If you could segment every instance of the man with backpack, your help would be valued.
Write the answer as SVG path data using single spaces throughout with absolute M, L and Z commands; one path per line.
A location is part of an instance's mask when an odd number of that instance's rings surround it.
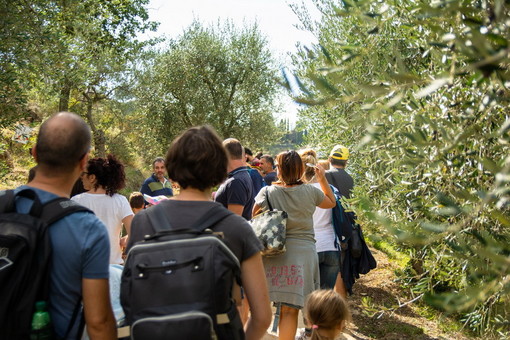
M 28 339 L 35 302 L 42 301 L 47 302 L 54 335 L 58 339 L 80 339 L 84 321 L 90 339 L 117 339 L 115 322 L 110 303 L 108 278 L 109 274 L 109 239 L 105 226 L 93 213 L 69 200 L 69 195 L 74 184 L 86 167 L 91 139 L 90 128 L 80 117 L 72 113 L 62 112 L 51 117 L 41 125 L 37 141 L 32 153 L 38 165 L 35 177 L 29 184 L 21 186 L 12 191 L 0 191 L 0 244 L 2 264 L 0 268 L 0 339 Z M 22 230 L 37 230 L 37 237 L 27 237 L 28 250 L 24 250 L 31 258 L 16 257 L 16 247 L 11 245 L 24 235 Z M 50 277 L 44 278 L 45 272 Z
M 345 168 L 346 168 L 349 157 L 349 150 L 344 146 L 340 145 L 336 145 L 332 150 L 329 157 L 329 161 L 331 166 L 330 170 L 326 171 L 326 177 L 329 183 L 334 186 L 340 191 L 341 195 L 347 198 L 350 198 L 353 188 L 354 184 L 353 179 L 350 174 L 346 172 Z

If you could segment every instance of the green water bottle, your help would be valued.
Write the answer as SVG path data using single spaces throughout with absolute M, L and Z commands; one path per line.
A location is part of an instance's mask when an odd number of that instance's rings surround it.
M 36 310 L 33 316 L 32 321 L 32 329 L 30 337 L 31 340 L 48 340 L 52 339 L 52 331 L 49 313 L 48 314 L 46 303 L 45 301 L 38 301 L 36 304 Z

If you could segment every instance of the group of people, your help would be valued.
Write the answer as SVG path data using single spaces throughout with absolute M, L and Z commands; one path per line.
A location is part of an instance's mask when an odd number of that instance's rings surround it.
M 225 242 L 241 263 L 241 284 L 238 304 L 244 325 L 246 339 L 262 339 L 272 319 L 271 302 L 280 310 L 278 335 L 280 339 L 295 339 L 299 310 L 303 309 L 309 336 L 315 339 L 332 339 L 344 328 L 349 315 L 339 270 L 341 252 L 338 238 L 331 225 L 331 210 L 337 203 L 336 189 L 345 197 L 350 197 L 354 181 L 345 170 L 349 154 L 347 148 L 337 145 L 328 157 L 332 168 L 326 172 L 313 150 L 280 152 L 275 158 L 269 155 L 259 155 L 257 165 L 247 163 L 246 150 L 238 140 L 231 138 L 222 141 L 213 129 L 207 126 L 193 127 L 184 132 L 171 143 L 165 158 L 154 159 L 153 173 L 142 185 L 139 193 L 132 194 L 128 200 L 117 192 L 125 186 L 125 174 L 123 164 L 113 156 L 89 159 L 90 129 L 80 117 L 63 111 L 51 117 L 42 124 L 32 153 L 38 165 L 33 179 L 27 184 L 16 189 L 32 188 L 43 202 L 59 196 L 69 197 L 77 179 L 81 179 L 85 192 L 72 196 L 73 200 L 91 209 L 96 215 L 80 212 L 72 214 L 54 223 L 49 230 L 54 254 L 51 261 L 50 313 L 57 336 L 62 337 L 66 333 L 76 301 L 82 300 L 87 331 L 90 339 L 112 339 L 117 338 L 108 287 L 109 264 L 122 264 L 124 255 L 135 244 L 154 232 L 148 220 L 152 214 L 161 212 L 170 216 L 175 225 L 190 225 L 197 221 L 215 205 L 220 205 L 234 213 L 216 225 L 213 231 L 223 232 Z M 286 253 L 275 257 L 262 257 L 260 244 L 249 224 L 251 218 L 270 207 L 288 212 Z M 145 201 L 143 194 L 150 196 L 164 195 L 171 198 L 152 206 Z M 30 206 L 30 199 L 21 198 L 18 211 L 26 211 Z M 180 189 L 178 195 L 173 196 L 172 183 Z M 120 237 L 123 225 L 127 236 Z M 77 328 L 72 338 L 78 338 Z

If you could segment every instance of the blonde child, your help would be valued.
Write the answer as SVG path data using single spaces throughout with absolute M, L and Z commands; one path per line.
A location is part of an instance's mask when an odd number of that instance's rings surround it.
M 321 340 L 333 340 L 337 338 L 346 326 L 351 318 L 348 306 L 345 300 L 337 293 L 333 290 L 317 290 L 308 295 L 303 312 L 306 324 L 310 327 L 307 333 L 308 337 L 304 336 L 300 339 Z

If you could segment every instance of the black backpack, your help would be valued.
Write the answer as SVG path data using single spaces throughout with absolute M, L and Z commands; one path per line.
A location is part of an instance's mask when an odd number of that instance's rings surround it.
M 191 227 L 172 226 L 168 216 L 161 207 L 153 207 L 145 212 L 156 233 L 135 244 L 129 251 L 122 276 L 120 300 L 126 316 L 127 324 L 131 326 L 131 339 L 170 339 L 175 340 L 210 339 L 231 340 L 244 339 L 244 331 L 232 294 L 234 279 L 240 284 L 240 264 L 237 258 L 221 239 L 221 235 L 209 229 L 232 213 L 221 206 L 214 206 Z
M 79 211 L 93 212 L 66 198 L 57 198 L 42 205 L 36 193 L 30 189 L 23 189 L 15 195 L 13 190 L 0 191 L 0 339 L 29 339 L 31 330 L 31 323 L 37 301 L 48 301 L 50 278 L 50 270 L 51 246 L 48 231 L 48 226 L 67 215 Z M 24 197 L 34 200 L 30 212 L 26 214 L 16 212 L 15 205 L 15 197 Z M 69 333 L 77 316 L 79 309 L 76 307 L 70 324 L 67 331 Z M 81 306 L 81 301 L 77 301 L 77 306 Z

